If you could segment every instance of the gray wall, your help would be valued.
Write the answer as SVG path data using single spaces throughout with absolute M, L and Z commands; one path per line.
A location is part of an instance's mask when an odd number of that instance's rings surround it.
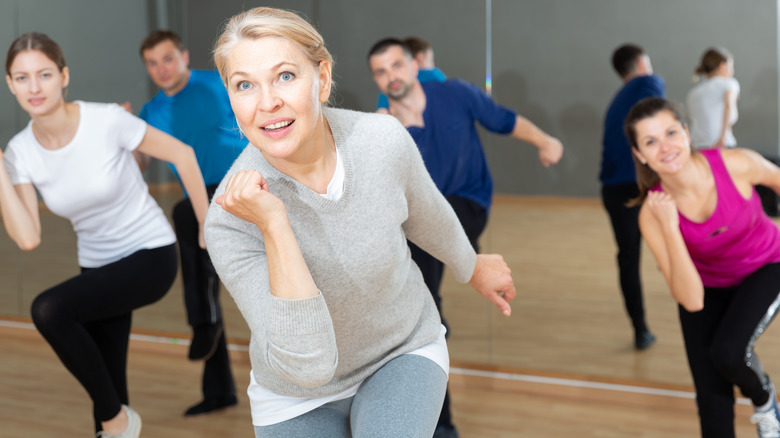
M 777 155 L 778 151 L 778 49 L 777 2 L 762 0 L 735 2 L 728 0 L 660 0 L 652 1 L 598 0 L 555 0 L 533 1 L 493 0 L 493 21 L 494 97 L 500 102 L 517 110 L 563 141 L 566 148 L 564 159 L 555 169 L 541 169 L 529 148 L 517 148 L 516 142 L 496 136 L 485 137 L 497 190 L 501 192 L 531 194 L 563 194 L 573 196 L 593 196 L 599 188 L 596 180 L 600 162 L 601 126 L 605 109 L 621 83 L 610 67 L 611 50 L 625 42 L 641 44 L 650 55 L 656 73 L 665 78 L 668 98 L 682 103 L 692 83 L 692 73 L 705 49 L 713 45 L 726 46 L 735 56 L 736 77 L 741 82 L 740 119 L 733 129 L 740 145 Z
M 534 148 L 511 139 L 487 133 L 482 135 L 498 193 L 567 196 L 598 196 L 597 172 L 599 167 L 602 118 L 609 101 L 621 84 L 608 63 L 612 50 L 624 42 L 634 42 L 646 47 L 657 73 L 665 78 L 669 98 L 682 102 L 692 83 L 692 72 L 702 52 L 711 44 L 729 47 L 736 59 L 736 78 L 741 82 L 740 119 L 734 130 L 740 144 L 770 154 L 778 154 L 778 10 L 776 1 L 750 0 L 735 2 L 728 0 L 661 0 L 650 2 L 630 0 L 492 0 L 493 96 L 498 102 L 515 109 L 549 133 L 563 140 L 566 150 L 562 163 L 547 170 L 539 164 Z M 336 60 L 337 106 L 372 111 L 377 93 L 366 66 L 365 55 L 372 43 L 385 36 L 418 35 L 431 41 L 435 48 L 437 65 L 450 75 L 485 87 L 485 2 L 473 0 L 398 0 L 391 2 L 348 0 L 265 2 L 262 4 L 300 11 L 318 26 Z M 261 2 L 192 0 L 187 4 L 190 48 L 212 47 L 217 33 L 214 29 L 232 14 Z M 192 58 L 202 66 L 210 65 L 207 53 L 203 58 Z
M 546 170 L 538 162 L 533 148 L 504 137 L 482 133 L 498 193 L 567 196 L 597 196 L 602 116 L 612 96 L 621 84 L 609 66 L 611 50 L 629 40 L 647 48 L 657 73 L 665 78 L 669 97 L 681 102 L 692 84 L 690 75 L 702 52 L 708 45 L 723 45 L 735 53 L 736 75 L 742 86 L 739 123 L 733 128 L 740 144 L 771 154 L 778 154 L 778 1 L 764 0 L 658 0 L 651 2 L 632 0 L 492 0 L 493 94 L 497 101 L 515 109 L 564 142 L 566 150 L 562 163 Z M 374 41 L 386 36 L 418 35 L 434 43 L 437 65 L 450 75 L 485 87 L 485 1 L 476 0 L 326 0 L 251 1 L 243 0 L 191 0 L 103 1 L 7 0 L 0 3 L 0 46 L 5 47 L 19 34 L 33 29 L 48 33 L 63 46 L 73 76 L 68 98 L 101 101 L 131 101 L 136 110 L 155 92 L 136 53 L 141 40 L 152 29 L 163 24 L 181 33 L 191 52 L 193 68 L 213 68 L 210 53 L 221 24 L 235 13 L 261 4 L 300 11 L 318 26 L 336 60 L 337 106 L 373 111 L 377 91 L 366 66 L 365 53 Z M 0 145 L 4 143 L 28 121 L 6 88 L 0 86 Z M 151 177 L 155 180 L 169 178 L 163 174 Z

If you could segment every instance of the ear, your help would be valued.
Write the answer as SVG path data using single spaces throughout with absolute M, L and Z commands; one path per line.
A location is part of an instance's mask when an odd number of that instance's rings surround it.
M 182 58 L 186 66 L 189 67 L 190 59 L 190 55 L 188 50 L 186 49 L 182 51 Z
M 6 82 L 10 92 L 11 92 L 12 95 L 16 95 L 10 75 L 6 75 Z
M 61 72 L 63 78 L 62 87 L 64 89 L 68 87 L 69 83 L 69 69 L 66 65 L 66 67 L 63 67 L 62 74 Z
M 319 83 L 320 87 L 319 96 L 319 101 L 324 104 L 329 98 L 331 93 L 332 81 L 332 67 L 330 62 L 326 60 L 319 61 Z
M 411 68 L 413 71 L 413 77 L 416 78 L 418 74 L 420 68 L 420 64 L 417 59 L 416 57 L 411 59 L 410 65 L 411 63 Z
M 418 68 L 423 65 L 425 64 L 425 53 L 427 52 L 422 51 L 420 52 L 419 52 L 414 56 L 414 60 L 417 62 Z
M 641 164 L 646 165 L 647 163 L 646 159 L 642 156 L 642 154 L 638 151 L 636 147 L 632 147 L 632 151 L 635 156 Z

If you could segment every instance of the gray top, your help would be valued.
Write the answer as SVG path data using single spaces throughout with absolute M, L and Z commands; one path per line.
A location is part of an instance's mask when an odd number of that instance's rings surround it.
M 256 147 L 247 147 L 232 166 L 228 176 L 242 169 L 256 169 L 267 179 L 269 191 L 284 202 L 295 236 L 320 294 L 309 299 L 289 300 L 274 297 L 269 290 L 268 268 L 262 234 L 255 225 L 236 218 L 214 203 L 208 211 L 205 229 L 208 250 L 219 275 L 251 329 L 250 355 L 255 381 L 278 394 L 297 397 L 316 397 L 335 394 L 365 379 L 391 359 L 436 340 L 441 325 L 438 313 L 420 272 L 411 259 L 406 238 L 449 265 L 459 283 L 470 280 L 477 258 L 454 212 L 431 180 L 414 142 L 402 125 L 391 116 L 327 108 L 323 109 L 344 162 L 345 172 L 344 194 L 338 201 L 329 200 L 272 167 Z M 214 196 L 224 193 L 225 179 Z

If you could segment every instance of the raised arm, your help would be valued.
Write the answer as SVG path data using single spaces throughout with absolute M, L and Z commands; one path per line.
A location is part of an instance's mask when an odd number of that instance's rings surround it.
M 510 135 L 514 138 L 530 143 L 539 150 L 539 158 L 541 163 L 545 167 L 555 164 L 562 158 L 563 152 L 563 146 L 558 139 L 547 134 L 530 121 L 521 115 L 517 115 L 515 125 Z
M 211 259 L 253 334 L 253 339 L 264 356 L 269 367 L 282 379 L 306 387 L 320 386 L 331 380 L 339 363 L 334 331 L 328 307 L 313 280 L 292 229 L 283 203 L 269 191 L 265 179 L 254 169 L 233 174 L 224 185 L 224 193 L 216 197 L 208 215 L 207 234 Z
M 284 204 L 275 196 L 269 193 L 267 182 L 261 174 L 254 170 L 244 170 L 230 176 L 225 188 L 225 193 L 214 201 L 227 212 L 238 218 L 255 225 L 263 235 L 268 266 L 268 271 L 271 294 L 279 298 L 291 300 L 310 298 L 320 294 L 307 266 L 289 221 Z
M 680 231 L 678 211 L 673 199 L 667 194 L 663 192 L 649 192 L 646 200 L 640 211 L 639 224 L 642 235 L 656 259 L 674 299 L 687 310 L 692 312 L 702 310 L 704 303 L 704 288 L 700 276 L 693 263 Z
M 7 172 L 5 165 L 0 165 L 0 209 L 4 226 L 11 239 L 23 250 L 28 251 L 36 248 L 41 243 L 41 226 L 37 195 L 32 184 L 25 184 L 13 185 Z M 3 162 L 3 154 L 0 150 L 0 162 Z
M 203 237 L 203 226 L 208 208 L 208 197 L 202 175 L 192 148 L 175 138 L 149 125 L 142 141 L 136 149 L 141 153 L 173 164 L 177 171 L 191 201 L 199 226 L 199 245 L 205 249 L 205 241 Z

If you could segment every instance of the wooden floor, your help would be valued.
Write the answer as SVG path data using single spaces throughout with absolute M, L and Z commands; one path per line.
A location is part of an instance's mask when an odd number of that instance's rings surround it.
M 503 253 L 511 268 L 518 291 L 511 318 L 504 318 L 485 300 L 447 275 L 443 286 L 444 311 L 453 332 L 448 342 L 454 367 L 451 379 L 454 418 L 462 437 L 688 437 L 698 435 L 697 419 L 674 304 L 648 252 L 644 250 L 642 267 L 648 320 L 659 341 L 650 350 L 636 353 L 618 289 L 614 257 L 615 248 L 606 215 L 598 200 L 498 197 L 482 242 L 483 252 Z M 201 364 L 186 361 L 186 347 L 175 342 L 188 336 L 179 281 L 164 299 L 134 313 L 134 332 L 164 336 L 163 342 L 135 339 L 131 344 L 129 375 L 132 402 L 144 418 L 144 437 L 252 437 L 248 406 L 243 390 L 248 382 L 249 364 L 245 351 L 231 352 L 241 402 L 237 409 L 200 418 L 183 419 L 180 413 L 199 398 Z M 0 320 L 0 437 L 90 437 L 91 423 L 89 398 L 33 329 Z M 0 284 L 11 293 L 0 290 L 0 311 L 9 321 L 29 322 L 28 304 L 38 292 L 76 272 L 74 242 L 67 223 L 44 216 L 44 247 L 25 254 L 6 251 L 7 239 L 0 239 Z M 772 325 L 756 347 L 768 372 L 780 377 L 780 331 Z M 227 292 L 222 297 L 228 336 L 240 348 L 248 342 L 248 330 Z M 749 420 L 750 406 L 739 405 L 737 423 L 739 437 L 756 436 Z M 163 193 L 156 196 L 167 212 L 179 195 Z
M 557 437 L 648 437 L 663 438 L 696 436 L 698 428 L 691 392 L 676 394 L 667 388 L 607 385 L 605 389 L 574 386 L 578 384 L 598 384 L 593 380 L 581 381 L 551 377 L 549 373 L 520 375 L 494 370 L 455 367 L 450 380 L 454 417 L 463 438 Z M 48 438 L 53 437 L 88 437 L 92 428 L 89 399 L 74 379 L 61 365 L 49 347 L 32 327 L 0 323 L 0 344 L 4 353 L 0 365 L 0 437 Z M 129 375 L 131 402 L 143 417 L 143 436 L 175 438 L 253 437 L 246 393 L 240 391 L 238 407 L 207 416 L 184 418 L 180 413 L 199 397 L 200 364 L 186 361 L 186 347 L 156 340 L 132 339 L 130 348 Z M 245 388 L 248 383 L 249 361 L 246 351 L 230 351 L 238 387 Z M 740 405 L 738 409 L 739 437 L 755 436 L 755 431 L 749 423 L 750 407 Z M 663 393 L 659 395 L 640 393 L 649 389 Z

